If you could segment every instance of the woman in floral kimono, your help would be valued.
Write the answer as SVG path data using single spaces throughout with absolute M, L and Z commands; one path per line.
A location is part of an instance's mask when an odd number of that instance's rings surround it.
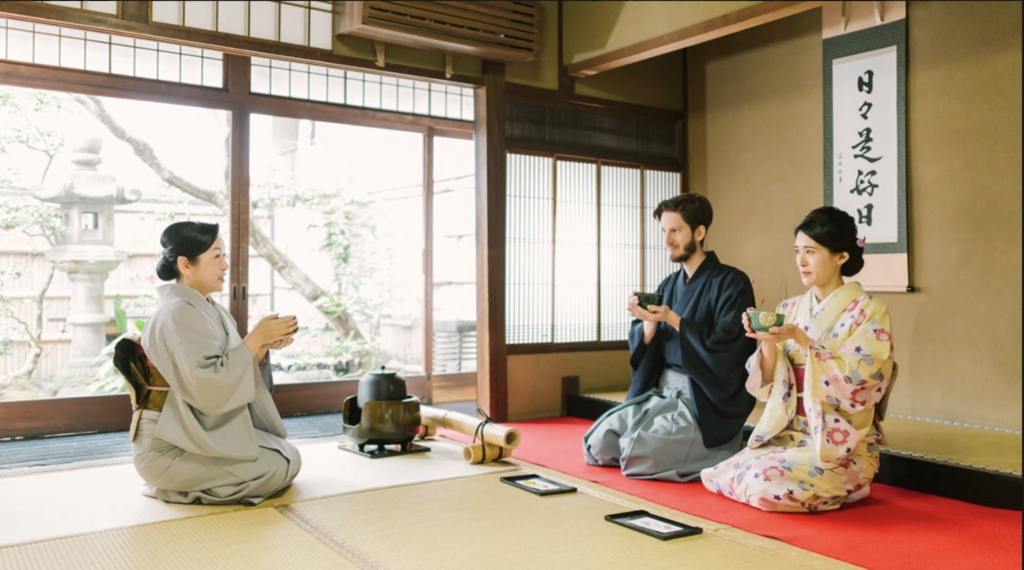
M 865 293 L 857 282 L 844 283 L 843 277 L 855 276 L 863 267 L 864 240 L 857 238 L 857 225 L 849 214 L 830 206 L 813 210 L 795 230 L 796 260 L 803 284 L 810 288 L 804 295 L 781 302 L 776 312 L 785 313 L 785 324 L 766 333 L 753 333 L 745 313 L 743 319 L 748 335 L 762 342 L 749 360 L 747 390 L 767 405 L 744 450 L 714 467 L 702 471 L 702 481 L 709 490 L 767 511 L 800 512 L 830 510 L 866 497 L 879 465 L 879 446 L 883 441 L 876 408 L 883 401 L 895 373 L 889 311 L 883 302 Z

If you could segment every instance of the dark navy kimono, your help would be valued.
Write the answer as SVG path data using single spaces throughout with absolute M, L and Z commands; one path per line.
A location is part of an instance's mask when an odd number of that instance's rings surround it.
M 739 433 L 755 404 L 755 399 L 745 389 L 747 359 L 756 349 L 756 341 L 745 336 L 741 315 L 747 308 L 756 306 L 751 282 L 747 275 L 738 269 L 722 264 L 714 252 L 706 252 L 706 257 L 692 277 L 686 280 L 683 268 L 669 275 L 655 290 L 664 295 L 664 303 L 681 316 L 679 332 L 665 322 L 659 323 L 657 332 L 650 345 L 643 344 L 643 321 L 634 320 L 629 333 L 632 379 L 627 400 L 633 399 L 656 387 L 665 366 L 689 377 L 692 399 L 705 447 L 712 448 L 727 443 Z

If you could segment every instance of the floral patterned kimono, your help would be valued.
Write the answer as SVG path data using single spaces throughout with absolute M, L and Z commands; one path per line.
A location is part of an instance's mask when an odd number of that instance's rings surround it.
M 773 379 L 762 379 L 759 350 L 748 360 L 748 391 L 767 404 L 746 448 L 722 463 L 702 471 L 702 481 L 709 490 L 767 511 L 799 512 L 837 509 L 844 501 L 860 499 L 879 468 L 879 445 L 884 444 L 877 407 L 884 408 L 883 400 L 893 379 L 895 366 L 888 307 L 881 301 L 865 293 L 859 284 L 851 281 L 838 289 L 815 308 L 813 291 L 781 303 L 777 311 L 786 315 L 785 322 L 801 327 L 810 339 L 807 353 L 791 339 L 776 346 L 778 357 Z

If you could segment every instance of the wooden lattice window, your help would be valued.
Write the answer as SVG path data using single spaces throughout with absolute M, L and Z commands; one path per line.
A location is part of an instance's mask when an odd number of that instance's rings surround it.
M 251 89 L 252 93 L 414 114 L 468 121 L 474 120 L 474 89 L 455 85 L 402 78 L 394 76 L 258 57 L 252 57 L 251 62 Z
M 508 344 L 551 344 L 620 341 L 627 337 L 630 319 L 625 307 L 630 292 L 653 289 L 673 269 L 663 245 L 659 226 L 653 219 L 653 212 L 659 202 L 681 193 L 681 173 L 599 161 L 518 154 L 507 155 L 506 340 Z
M 200 29 L 322 49 L 331 50 L 333 43 L 333 2 L 302 1 L 190 1 L 164 1 L 152 2 L 151 22 Z
M 39 3 L 67 8 L 88 11 L 113 16 L 117 16 L 119 13 L 120 2 L 116 1 L 105 0 L 103 1 L 37 1 Z
M 150 79 L 216 88 L 223 88 L 224 72 L 224 55 L 218 51 L 60 26 L 0 18 L 0 59 Z

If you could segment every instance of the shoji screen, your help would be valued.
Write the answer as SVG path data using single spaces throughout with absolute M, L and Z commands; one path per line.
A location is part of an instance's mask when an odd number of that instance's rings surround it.
M 600 341 L 626 340 L 631 319 L 626 309 L 629 294 L 641 288 L 640 269 L 642 252 L 641 219 L 641 172 L 640 168 L 601 165 L 600 177 Z
M 544 157 L 510 154 L 507 161 L 506 330 L 506 339 L 509 344 L 552 343 L 553 274 L 553 159 Z
M 671 262 L 663 242 L 663 238 L 659 223 L 653 217 L 653 213 L 659 202 L 680 194 L 680 174 L 675 172 L 644 170 L 644 196 L 645 256 L 644 271 L 645 279 L 644 289 L 649 292 L 653 292 L 663 279 L 679 267 Z

